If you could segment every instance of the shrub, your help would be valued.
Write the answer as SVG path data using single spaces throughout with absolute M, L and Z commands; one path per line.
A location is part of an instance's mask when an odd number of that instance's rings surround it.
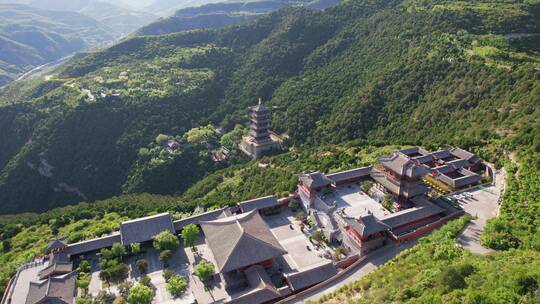
M 120 296 L 121 297 L 117 297 L 113 302 L 113 304 L 127 304 L 127 302 L 124 297 Z
M 92 304 L 93 302 L 91 298 L 85 297 L 79 297 L 77 298 L 76 299 L 75 304 Z
M 167 283 L 167 287 L 166 285 L 167 290 L 171 293 L 172 296 L 177 297 L 178 297 L 184 293 L 187 288 L 187 282 L 184 277 L 179 275 L 174 275 Z
M 155 139 L 155 140 L 158 145 L 162 145 L 163 144 L 168 140 L 169 140 L 169 136 L 164 134 L 159 134 Z
M 177 237 L 175 235 L 168 231 L 164 231 L 160 233 L 154 238 L 154 240 L 153 245 L 155 249 L 159 251 L 170 250 L 172 251 L 177 249 L 179 246 L 179 241 Z
M 130 282 L 125 282 L 118 285 L 118 289 L 120 296 L 124 298 L 125 299 L 127 298 L 129 294 L 129 290 L 132 288 L 133 284 Z
M 167 269 L 163 272 L 163 276 L 166 282 L 168 282 L 175 274 L 174 272 L 168 269 Z
M 131 253 L 136 255 L 140 253 L 141 251 L 141 247 L 140 243 L 133 243 L 130 245 L 130 249 Z
M 139 283 L 145 286 L 146 286 L 150 287 L 151 285 L 151 281 L 150 277 L 146 276 L 148 275 L 144 275 L 139 278 Z
M 197 241 L 199 237 L 200 231 L 197 225 L 193 224 L 189 224 L 182 229 L 181 235 L 184 241 L 184 246 L 189 247 L 193 247 L 195 242 Z
M 291 210 L 296 211 L 300 206 L 299 201 L 295 199 L 291 199 L 289 202 L 288 206 Z
M 211 263 L 207 261 L 204 260 L 195 266 L 194 270 L 194 274 L 199 277 L 202 281 L 206 281 L 210 279 L 214 274 L 214 265 Z
M 85 273 L 90 273 L 91 267 L 91 265 L 89 261 L 85 260 L 81 260 L 78 267 L 78 272 L 80 273 L 84 272 Z
M 170 258 L 172 256 L 172 252 L 169 250 L 165 250 L 161 252 L 159 256 L 159 260 L 163 262 L 167 262 Z
M 126 249 L 122 244 L 118 243 L 114 243 L 111 248 L 111 253 L 114 258 L 116 258 L 120 259 L 124 256 L 126 255 Z
M 137 284 L 130 290 L 128 298 L 128 303 L 131 304 L 149 304 L 151 303 L 153 298 L 153 294 L 152 289 L 147 286 L 141 284 Z
M 140 272 L 145 274 L 148 269 L 148 261 L 144 259 L 140 259 L 136 261 L 136 266 L 139 271 Z

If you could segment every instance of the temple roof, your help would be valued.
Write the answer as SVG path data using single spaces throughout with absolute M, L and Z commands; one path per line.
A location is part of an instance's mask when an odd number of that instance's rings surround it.
M 106 236 L 105 236 L 89 240 L 79 242 L 68 245 L 69 252 L 72 256 L 83 253 L 98 250 L 102 248 L 111 247 L 115 243 L 121 243 L 121 236 L 119 232 L 115 232 L 111 234 Z
M 306 174 L 302 173 L 299 177 L 300 181 L 301 181 L 307 186 L 312 189 L 314 189 L 324 187 L 330 185 L 334 183 L 334 181 L 326 176 L 326 175 L 322 173 L 317 171 L 312 173 Z
M 171 215 L 168 213 L 163 213 L 155 215 L 123 222 L 120 227 L 121 241 L 123 245 L 128 245 L 134 243 L 139 243 L 148 241 L 153 239 L 155 236 L 164 231 L 168 231 L 172 233 L 175 233 Z
M 226 272 L 248 266 L 280 256 L 287 253 L 280 244 L 258 212 L 253 211 L 248 213 L 208 222 L 200 222 L 201 226 L 206 238 L 207 243 L 213 254 L 218 268 L 220 272 Z
M 383 223 L 389 226 L 393 229 L 397 228 L 404 225 L 433 216 L 445 211 L 444 209 L 438 206 L 433 203 L 424 195 L 420 195 L 411 199 L 415 206 L 386 216 L 380 219 Z
M 450 154 L 455 155 L 453 156 L 472 162 L 470 163 L 474 163 L 480 159 L 474 154 L 470 152 L 460 148 L 452 148 L 448 150 Z
M 371 174 L 372 178 L 390 192 L 394 194 L 399 196 L 403 196 L 408 198 L 429 192 L 429 188 L 421 183 L 417 183 L 413 185 L 407 186 L 403 185 L 399 185 L 389 180 L 389 178 L 382 173 L 374 169 Z
M 290 273 L 284 274 L 291 287 L 293 291 L 300 290 L 318 283 L 326 280 L 332 277 L 337 274 L 337 270 L 332 261 L 322 261 L 321 263 L 311 266 L 305 269 L 301 269 L 300 272 Z
M 265 303 L 271 300 L 281 297 L 281 295 L 274 285 L 263 267 L 259 265 L 253 265 L 248 268 L 245 273 L 250 289 L 239 294 L 232 295 L 229 303 L 240 304 Z
M 72 304 L 75 296 L 76 288 L 76 280 L 77 274 L 75 270 L 69 273 L 60 277 L 53 277 L 41 282 L 31 282 L 29 286 L 28 296 L 27 294 L 26 304 L 60 304 L 58 303 Z
M 278 201 L 276 196 L 272 195 L 268 196 L 250 200 L 241 202 L 239 203 L 240 207 L 244 213 L 265 208 L 277 206 L 278 205 Z
M 342 181 L 369 176 L 370 172 L 371 172 L 372 166 L 368 166 L 366 167 L 357 168 L 353 169 L 339 172 L 330 174 L 327 174 L 326 177 L 332 180 L 337 183 L 341 182 Z
M 61 274 L 69 273 L 69 272 L 73 271 L 73 266 L 72 262 L 56 262 L 51 264 L 39 272 L 39 277 L 40 279 L 44 279 Z
M 353 229 L 359 233 L 362 238 L 367 237 L 376 233 L 388 230 L 390 227 L 385 224 L 381 222 L 372 214 L 362 216 L 358 219 L 354 219 L 349 217 L 342 217 Z
M 420 177 L 428 173 L 428 168 L 422 165 L 416 163 L 412 160 L 406 155 L 399 152 L 397 152 L 390 155 L 392 156 L 379 158 L 379 162 L 386 168 L 392 171 L 401 176 L 414 177 Z
M 268 108 L 265 106 L 261 104 L 259 104 L 257 105 L 250 108 L 250 109 L 255 112 L 263 113 L 265 112 L 269 112 L 269 108 Z
M 64 240 L 65 239 L 55 239 L 50 241 L 47 247 L 47 251 L 50 251 L 58 249 L 62 249 L 66 247 L 67 247 L 67 245 Z

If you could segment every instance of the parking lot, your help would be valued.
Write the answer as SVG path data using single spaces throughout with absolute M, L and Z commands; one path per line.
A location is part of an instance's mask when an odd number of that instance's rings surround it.
M 498 203 L 502 189 L 498 186 L 480 187 L 465 191 L 455 197 L 453 195 L 449 197 L 457 199 L 458 204 L 462 207 L 465 212 L 475 217 L 460 236 L 458 238 L 458 244 L 470 250 L 471 252 L 483 254 L 493 251 L 480 245 L 480 237 L 488 219 L 493 218 L 497 216 L 499 207 Z
M 269 216 L 265 216 L 264 219 L 279 242 L 288 253 L 284 257 L 285 260 L 289 269 L 287 270 L 300 270 L 327 260 L 322 256 L 323 252 L 322 250 L 317 250 L 309 241 L 308 237 L 301 232 L 300 228 L 291 211 L 287 209 L 283 209 L 280 214 Z

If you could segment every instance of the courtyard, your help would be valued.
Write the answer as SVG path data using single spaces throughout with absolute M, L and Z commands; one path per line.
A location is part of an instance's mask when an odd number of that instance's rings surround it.
M 328 260 L 322 256 L 325 254 L 324 250 L 318 249 L 310 242 L 307 235 L 301 232 L 299 224 L 295 218 L 293 212 L 289 209 L 282 209 L 282 211 L 276 215 L 266 216 L 263 217 L 272 232 L 278 240 L 280 244 L 288 253 L 283 256 L 285 263 L 282 265 L 284 272 L 297 271 L 319 264 Z
M 165 279 L 163 275 L 165 270 L 169 270 L 176 274 L 182 275 L 191 285 L 191 277 L 188 265 L 189 262 L 185 252 L 182 247 L 174 251 L 167 263 L 168 267 L 166 269 L 163 262 L 159 260 L 159 252 L 151 247 L 144 247 L 142 252 L 138 255 L 125 258 L 124 261 L 130 268 L 128 280 L 135 285 L 143 275 L 147 275 L 151 280 L 151 284 L 155 294 L 153 303 L 176 304 L 185 304 L 194 303 L 195 298 L 189 288 L 181 297 L 175 298 L 167 291 Z M 94 254 L 85 256 L 91 263 L 91 278 L 88 293 L 95 297 L 102 290 L 107 290 L 116 295 L 119 293 L 116 285 L 112 285 L 106 288 L 99 276 L 99 258 L 97 254 Z M 139 271 L 136 266 L 136 260 L 143 259 L 148 262 L 148 269 L 144 274 Z
M 331 205 L 336 204 L 339 210 L 345 208 L 345 212 L 350 216 L 357 218 L 366 215 L 370 212 L 377 217 L 381 218 L 391 213 L 383 207 L 383 206 L 373 199 L 368 195 L 361 191 L 359 183 L 348 184 L 339 186 L 331 193 L 319 195 L 326 204 Z

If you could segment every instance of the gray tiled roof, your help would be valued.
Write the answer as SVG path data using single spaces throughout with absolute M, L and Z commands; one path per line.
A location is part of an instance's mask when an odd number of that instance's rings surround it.
M 470 152 L 460 148 L 452 148 L 448 150 L 450 154 L 454 155 L 456 157 L 473 162 L 474 164 L 478 158 L 476 155 Z
M 226 272 L 254 264 L 283 255 L 287 253 L 282 247 L 267 225 L 261 217 L 258 212 L 253 211 L 248 213 L 208 222 L 201 222 L 201 226 L 206 238 L 206 241 L 212 252 L 218 268 L 220 272 Z
M 285 274 L 285 277 L 289 283 L 293 291 L 297 291 L 309 287 L 318 283 L 326 280 L 337 274 L 337 270 L 332 261 L 325 261 L 319 264 L 318 264 L 306 269 L 303 269 L 299 272 Z
M 448 162 L 445 163 L 449 165 L 450 165 L 457 169 L 461 168 L 468 167 L 472 164 L 469 163 L 469 161 L 462 159 L 458 159 Z
M 442 159 L 446 158 L 450 156 L 450 153 L 446 150 L 440 150 L 438 151 L 432 152 L 431 155 L 436 159 Z
M 483 177 L 469 170 L 463 168 L 458 171 L 465 176 L 459 178 L 453 179 L 454 185 L 457 189 L 458 188 L 477 183 L 483 179 Z
M 77 273 L 74 271 L 59 277 L 53 277 L 41 282 L 31 282 L 29 288 L 25 304 L 42 304 L 62 303 L 71 304 L 73 303 L 76 291 L 76 279 Z
M 47 247 L 47 251 L 51 251 L 53 250 L 65 248 L 67 245 L 64 240 L 59 239 L 55 239 L 50 241 Z
M 320 172 L 312 172 L 314 173 L 304 174 L 305 173 L 300 174 L 299 178 L 304 184 L 310 188 L 314 189 L 324 187 L 333 184 L 334 182 L 333 180 L 329 178 L 324 174 Z
M 364 238 L 379 232 L 385 231 L 391 228 L 385 224 L 381 222 L 372 214 L 368 214 L 360 217 L 359 219 L 356 219 L 348 217 L 343 217 L 346 223 L 354 229 Z
M 397 152 L 388 157 L 379 158 L 379 162 L 385 167 L 389 169 L 397 174 L 401 176 L 416 177 L 420 177 L 428 173 L 428 169 L 423 165 L 417 164 L 404 154 Z
M 121 243 L 121 237 L 119 231 L 112 234 L 98 238 L 97 238 L 68 245 L 68 250 L 70 255 L 76 255 L 98 250 L 104 248 L 111 247 L 115 243 Z
M 259 104 L 250 108 L 252 111 L 259 112 L 268 112 L 269 110 L 270 109 L 265 106 L 261 104 Z
M 120 227 L 121 239 L 123 245 L 128 245 L 134 243 L 139 243 L 151 240 L 161 232 L 166 231 L 173 233 L 175 233 L 175 231 L 170 213 L 163 213 L 155 215 L 123 222 Z
M 422 184 L 423 183 L 416 184 L 412 186 L 402 186 L 398 185 L 391 181 L 382 173 L 377 170 L 372 170 L 371 176 L 374 180 L 383 186 L 389 191 L 397 195 L 401 195 L 407 197 L 411 197 L 429 192 L 429 188 Z
M 444 211 L 444 209 L 434 204 L 424 195 L 421 195 L 411 199 L 415 206 L 386 216 L 380 219 L 383 223 L 389 226 L 393 229 L 406 224 L 416 221 L 424 219 L 431 216 L 436 215 Z
M 229 303 L 240 304 L 247 304 L 264 303 L 280 297 L 281 295 L 275 287 L 270 278 L 263 267 L 259 265 L 250 266 L 245 272 L 248 281 L 250 289 L 237 294 L 232 295 Z
M 372 166 L 368 166 L 366 167 L 358 168 L 350 170 L 335 173 L 329 174 L 326 175 L 326 177 L 332 180 L 336 183 L 338 183 L 342 181 L 369 176 L 370 172 L 371 172 Z
M 39 272 L 39 278 L 41 279 L 45 279 L 51 276 L 55 276 L 61 274 L 65 274 L 70 272 L 73 271 L 73 266 L 72 262 L 57 262 L 50 264 L 50 265 Z
M 242 212 L 249 212 L 255 210 L 259 210 L 265 208 L 277 206 L 279 204 L 276 196 L 272 195 L 255 199 L 246 201 L 239 203 Z
M 53 264 L 59 262 L 69 262 L 70 260 L 68 252 L 64 251 L 62 252 L 58 252 L 52 253 L 52 252 L 48 255 L 49 257 L 49 264 Z
M 424 164 L 434 160 L 432 155 L 423 155 L 421 156 L 414 157 L 412 158 L 415 162 L 416 161 L 421 164 Z
M 441 173 L 446 173 L 451 172 L 455 170 L 455 168 L 449 165 L 444 165 L 433 168 L 433 170 L 439 171 L 437 172 Z
M 176 231 L 180 231 L 186 226 L 190 224 L 194 224 L 198 225 L 204 221 L 211 221 L 229 216 L 227 209 L 218 209 L 195 215 L 182 219 L 174 221 L 173 224 Z

